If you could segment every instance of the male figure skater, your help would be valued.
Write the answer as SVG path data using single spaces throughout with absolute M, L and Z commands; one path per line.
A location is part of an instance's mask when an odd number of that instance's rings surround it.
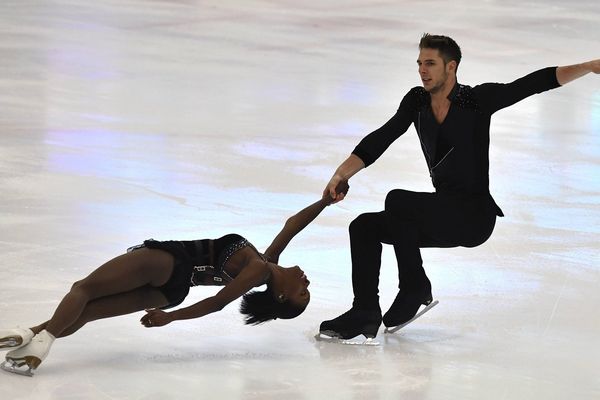
M 393 190 L 386 197 L 384 211 L 359 215 L 350 225 L 352 272 L 354 299 L 351 309 L 337 318 L 321 323 L 320 333 L 332 337 L 348 339 L 362 334 L 368 338 L 375 337 L 382 320 L 386 327 L 396 327 L 412 320 L 421 305 L 430 305 L 433 299 L 431 285 L 422 266 L 420 247 L 473 247 L 484 243 L 492 233 L 497 216 L 504 216 L 489 193 L 489 127 L 492 114 L 529 96 L 559 87 L 590 72 L 600 73 L 600 59 L 576 65 L 544 68 L 508 84 L 488 83 L 472 87 L 458 84 L 456 74 L 461 58 L 461 50 L 454 40 L 445 36 L 425 34 L 419 44 L 418 70 L 423 86 L 413 88 L 404 97 L 395 115 L 380 128 L 366 136 L 356 147 L 348 158 L 338 167 L 325 189 L 337 203 L 344 198 L 344 193 L 336 193 L 335 189 L 339 182 L 349 179 L 359 171 L 375 162 L 387 148 L 414 123 L 435 189 L 434 193 L 418 193 L 399 189 Z M 382 243 L 394 245 L 399 271 L 399 292 L 390 308 L 382 317 L 379 303 L 378 288 Z

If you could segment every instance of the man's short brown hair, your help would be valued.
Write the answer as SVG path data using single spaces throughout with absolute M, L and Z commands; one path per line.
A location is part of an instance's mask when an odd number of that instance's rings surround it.
M 453 60 L 457 62 L 457 67 L 461 60 L 462 54 L 459 46 L 452 38 L 440 35 L 432 35 L 426 32 L 421 38 L 419 45 L 420 50 L 424 48 L 437 49 L 445 64 Z

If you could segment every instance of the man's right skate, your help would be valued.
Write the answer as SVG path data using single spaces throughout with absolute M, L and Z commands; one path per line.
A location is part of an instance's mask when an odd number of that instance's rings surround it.
M 378 310 L 358 310 L 353 308 L 340 316 L 332 320 L 325 321 L 321 323 L 319 332 L 315 337 L 317 341 L 336 342 L 346 344 L 375 345 L 380 344 L 372 340 L 376 337 L 381 321 L 381 312 Z M 360 335 L 365 336 L 366 340 L 361 342 L 348 340 Z
M 418 292 L 404 291 L 400 291 L 396 297 L 392 305 L 383 317 L 384 326 L 386 326 L 385 333 L 393 333 L 409 324 L 424 314 L 440 302 L 437 300 L 433 301 L 430 289 Z M 419 310 L 422 305 L 426 307 L 420 311 Z

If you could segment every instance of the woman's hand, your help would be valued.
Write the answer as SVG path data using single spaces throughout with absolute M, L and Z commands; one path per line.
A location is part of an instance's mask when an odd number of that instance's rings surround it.
M 349 189 L 348 181 L 343 179 L 344 178 L 334 176 L 331 180 L 327 187 L 323 192 L 323 198 L 325 198 L 329 201 L 327 203 L 328 205 L 342 201 Z M 333 188 L 333 190 L 330 189 Z
M 143 316 L 140 321 L 143 326 L 148 327 L 158 327 L 166 325 L 173 321 L 171 314 L 163 311 L 159 309 L 146 309 L 146 315 Z

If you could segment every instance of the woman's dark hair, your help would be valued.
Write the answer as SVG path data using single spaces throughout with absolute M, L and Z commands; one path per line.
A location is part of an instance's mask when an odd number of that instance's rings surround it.
M 419 45 L 419 50 L 425 48 L 438 50 L 440 55 L 443 59 L 445 64 L 453 60 L 457 62 L 457 69 L 462 57 L 462 54 L 459 46 L 452 38 L 440 35 L 432 35 L 426 32 L 421 38 Z
M 304 311 L 305 307 L 295 305 L 288 301 L 281 303 L 275 299 L 271 290 L 268 288 L 263 291 L 252 291 L 243 295 L 242 301 L 240 307 L 240 312 L 245 315 L 245 324 L 256 325 L 278 318 L 283 319 L 290 319 L 298 316 Z

